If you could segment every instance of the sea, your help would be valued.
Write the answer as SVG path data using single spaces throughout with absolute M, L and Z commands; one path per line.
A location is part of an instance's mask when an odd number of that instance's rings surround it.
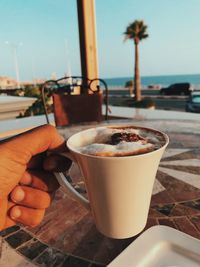
M 190 83 L 199 87 L 200 85 L 200 74 L 189 74 L 187 75 L 173 75 L 153 76 L 141 76 L 141 83 L 143 87 L 146 87 L 150 85 L 154 85 L 167 86 L 174 83 L 182 83 L 186 82 Z M 130 80 L 133 80 L 133 77 L 118 77 L 116 78 L 105 78 L 103 79 L 107 82 L 108 86 L 114 86 L 124 87 L 125 83 Z

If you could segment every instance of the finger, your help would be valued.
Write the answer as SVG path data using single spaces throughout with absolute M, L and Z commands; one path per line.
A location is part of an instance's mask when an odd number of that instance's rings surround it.
M 45 126 L 40 126 L 17 136 L 13 138 L 8 142 L 6 141 L 2 144 L 9 154 L 9 157 L 15 161 L 24 165 L 26 165 L 33 156 L 37 154 L 41 153 L 47 150 L 51 151 L 60 152 L 64 152 L 66 149 L 66 145 L 63 137 L 57 132 L 56 128 L 50 125 L 43 125 Z
M 12 220 L 16 222 L 21 223 L 28 226 L 34 227 L 40 224 L 43 218 L 45 213 L 45 209 L 34 209 L 22 206 L 20 206 L 16 205 L 10 209 L 10 211 L 9 215 Z
M 61 172 L 68 170 L 71 166 L 72 162 L 71 160 L 61 155 L 57 154 L 52 154 L 45 158 L 45 159 L 43 163 L 43 168 L 48 171 Z
M 43 171 L 35 170 L 37 171 L 30 170 L 26 170 L 28 171 L 25 171 L 21 179 L 20 180 L 20 184 L 24 185 L 28 185 L 31 187 L 47 192 L 52 192 L 56 191 L 59 187 L 59 184 L 56 179 L 53 173 L 47 172 L 48 171 Z
M 12 201 L 18 204 L 28 207 L 38 209 L 43 209 L 47 208 L 50 204 L 51 200 L 51 198 L 49 194 L 43 191 L 29 187 L 25 186 L 16 186 L 12 191 L 10 194 L 10 197 Z

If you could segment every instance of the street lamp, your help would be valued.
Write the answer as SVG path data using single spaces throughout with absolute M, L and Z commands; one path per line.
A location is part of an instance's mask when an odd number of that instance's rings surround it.
M 18 47 L 23 45 L 23 43 L 21 42 L 17 44 L 13 43 L 11 43 L 8 41 L 6 41 L 5 44 L 10 45 L 10 46 L 13 50 L 14 62 L 16 77 L 17 85 L 18 90 L 20 87 L 20 83 L 19 68 L 18 59 L 17 55 L 17 51 Z

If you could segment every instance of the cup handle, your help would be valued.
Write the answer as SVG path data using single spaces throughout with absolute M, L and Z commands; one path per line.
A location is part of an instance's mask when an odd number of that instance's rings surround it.
M 54 174 L 57 180 L 62 187 L 65 191 L 66 192 L 75 200 L 82 204 L 85 208 L 89 210 L 91 209 L 90 206 L 89 201 L 74 189 L 73 187 L 68 181 L 66 177 L 63 173 L 59 172 L 55 172 Z M 71 153 L 64 153 L 60 154 L 62 155 L 69 158 L 73 161 L 76 162 L 76 161 L 72 155 Z M 69 174 L 68 176 L 70 177 Z

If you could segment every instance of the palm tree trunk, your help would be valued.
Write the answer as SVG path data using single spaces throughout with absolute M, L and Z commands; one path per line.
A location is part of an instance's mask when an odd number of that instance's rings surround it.
M 134 76 L 134 85 L 135 95 L 135 99 L 136 101 L 140 101 L 141 99 L 141 88 L 140 81 L 139 64 L 139 55 L 138 46 L 138 42 L 135 42 L 135 59 Z

